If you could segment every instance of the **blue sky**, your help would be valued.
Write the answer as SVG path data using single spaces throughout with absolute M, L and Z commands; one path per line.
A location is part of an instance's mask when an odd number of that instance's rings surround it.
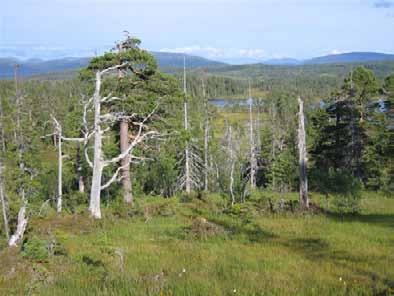
M 0 56 L 12 55 L 27 58 L 49 58 L 69 56 L 90 56 L 110 48 L 114 42 L 122 37 L 122 31 L 126 29 L 143 40 L 142 46 L 150 50 L 184 52 L 224 61 L 264 60 L 273 58 L 290 57 L 302 59 L 326 54 L 353 51 L 374 51 L 394 53 L 394 0 L 209 0 L 36 0 L 3 0 L 0 9 Z

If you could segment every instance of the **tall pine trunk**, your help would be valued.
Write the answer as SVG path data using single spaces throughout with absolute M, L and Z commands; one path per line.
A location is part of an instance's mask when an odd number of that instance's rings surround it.
M 128 155 L 121 160 L 121 165 L 123 168 L 121 172 L 122 177 L 122 181 L 124 201 L 129 204 L 133 202 L 132 188 L 132 184 L 130 176 L 130 156 Z M 120 143 L 121 153 L 123 153 L 128 149 L 129 143 L 128 130 L 129 132 L 129 125 L 127 120 L 122 120 L 120 123 Z

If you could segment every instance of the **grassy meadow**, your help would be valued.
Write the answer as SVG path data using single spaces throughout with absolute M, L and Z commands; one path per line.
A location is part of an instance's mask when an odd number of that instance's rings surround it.
M 229 208 L 223 198 L 215 195 L 190 197 L 182 196 L 169 199 L 153 198 L 139 199 L 133 208 L 127 208 L 121 203 L 105 209 L 105 218 L 95 222 L 82 212 L 57 216 L 50 212 L 30 222 L 22 252 L 5 248 L 0 253 L 0 295 L 392 295 L 394 291 L 394 199 L 373 194 L 365 193 L 360 214 L 342 215 L 318 207 L 311 213 L 278 209 L 269 210 L 267 204 L 269 199 L 278 201 L 279 196 L 272 193 L 262 192 L 254 195 L 252 201 Z M 312 200 L 316 203 L 331 207 L 322 196 L 312 193 Z M 288 200 L 297 199 L 297 194 L 288 194 L 283 197 Z

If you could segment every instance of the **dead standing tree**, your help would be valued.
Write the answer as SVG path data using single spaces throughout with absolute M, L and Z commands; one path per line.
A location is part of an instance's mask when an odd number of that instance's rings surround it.
M 185 144 L 185 174 L 184 178 L 185 178 L 184 184 L 186 192 L 189 193 L 191 192 L 192 184 L 191 170 L 190 167 L 191 166 L 190 161 L 190 144 L 188 139 Z M 188 117 L 188 106 L 187 95 L 186 74 L 186 59 L 184 55 L 184 70 L 183 74 L 184 74 L 183 78 L 184 92 L 184 128 L 186 132 L 187 132 L 189 128 Z
M 24 139 L 21 127 L 22 102 L 22 96 L 19 91 L 18 84 L 18 73 L 19 65 L 15 65 L 15 84 L 16 106 L 16 127 L 14 131 L 15 141 L 18 147 L 18 156 L 19 168 L 22 179 L 27 170 L 25 166 L 24 155 Z M 19 192 L 21 199 L 21 204 L 20 208 L 18 212 L 17 225 L 16 229 L 13 235 L 9 238 L 8 245 L 15 248 L 22 239 L 28 223 L 28 219 L 26 214 L 28 201 L 26 195 L 25 186 L 22 182 Z
M 251 90 L 250 79 L 249 82 L 249 97 L 248 101 L 249 105 L 249 127 L 250 155 L 250 185 L 252 190 L 256 188 L 256 177 L 257 167 L 256 152 L 255 137 L 254 133 L 253 110 L 253 99 L 251 94 Z
M 89 209 L 92 217 L 99 219 L 101 218 L 101 210 L 100 205 L 101 195 L 101 191 L 107 188 L 113 183 L 121 180 L 126 176 L 120 173 L 130 166 L 130 163 L 144 160 L 144 157 L 138 157 L 133 155 L 133 150 L 141 143 L 152 138 L 161 137 L 157 131 L 149 130 L 147 124 L 156 111 L 157 107 L 144 118 L 136 114 L 127 115 L 121 112 L 116 112 L 102 113 L 103 105 L 108 105 L 112 102 L 124 100 L 110 95 L 103 97 L 101 95 L 102 78 L 106 75 L 110 75 L 117 71 L 126 71 L 130 64 L 126 62 L 96 72 L 95 89 L 93 96 L 83 104 L 83 137 L 79 138 L 68 138 L 63 136 L 62 131 L 62 127 L 58 120 L 52 115 L 55 129 L 55 136 L 58 148 L 58 188 L 57 211 L 60 212 L 62 208 L 62 169 L 64 157 L 62 153 L 62 141 L 73 141 L 83 143 L 86 161 L 93 170 L 90 196 Z M 104 159 L 103 146 L 102 142 L 105 132 L 109 131 L 112 125 L 117 122 L 131 122 L 137 129 L 136 134 L 130 142 L 127 136 L 127 145 L 123 145 L 119 155 L 111 159 Z M 120 162 L 121 163 L 112 176 L 105 184 L 102 184 L 102 175 L 105 168 L 111 165 L 115 165 Z M 93 151 L 93 161 L 90 160 L 88 143 L 91 138 L 94 138 Z M 89 128 L 87 115 L 91 110 L 93 114 L 93 129 Z
M 305 125 L 304 110 L 304 105 L 302 99 L 298 97 L 299 108 L 298 119 L 299 123 L 298 132 L 298 144 L 299 154 L 300 186 L 300 203 L 303 208 L 309 208 L 308 188 L 307 171 L 307 162 L 306 139 Z
M 234 179 L 235 159 L 235 155 L 232 130 L 232 126 L 230 125 L 228 126 L 227 139 L 228 140 L 227 147 L 229 155 L 230 167 L 230 182 L 229 187 L 231 199 L 231 204 L 233 207 L 235 203 L 234 186 Z
M 8 221 L 7 208 L 7 204 L 5 195 L 4 184 L 3 171 L 4 169 L 1 158 L 0 160 L 0 200 L 2 207 L 2 211 L 4 230 L 6 235 L 7 241 L 9 238 L 9 230 Z
M 209 122 L 208 100 L 206 94 L 204 79 L 204 76 L 201 81 L 202 81 L 202 91 L 204 103 L 204 190 L 208 192 L 209 176 L 209 170 L 210 172 L 209 161 L 208 157 L 209 155 L 209 128 L 210 130 L 209 123 Z
M 226 119 L 225 122 L 225 132 L 221 141 L 221 149 L 224 153 L 223 158 L 223 163 L 224 165 L 222 170 L 220 173 L 225 181 L 222 188 L 226 188 L 226 192 L 228 190 L 231 200 L 231 204 L 233 207 L 237 200 L 237 195 L 239 201 L 243 202 L 243 193 L 239 191 L 242 186 L 243 181 L 241 180 L 242 178 L 241 166 L 242 160 L 241 158 L 243 154 L 241 150 L 241 145 L 240 141 L 241 137 L 241 133 L 240 126 L 232 124 Z
M 58 194 L 56 207 L 57 211 L 59 214 L 62 210 L 62 175 L 63 161 L 64 157 L 62 153 L 62 127 L 55 117 L 51 116 L 54 122 L 55 128 L 55 132 L 57 135 L 57 139 L 58 159 Z
M 84 136 L 83 138 L 68 138 L 63 135 L 62 126 L 58 120 L 51 114 L 51 118 L 53 122 L 54 128 L 54 133 L 44 136 L 47 137 L 54 137 L 55 143 L 55 147 L 57 143 L 58 155 L 58 175 L 57 192 L 57 196 L 56 205 L 57 213 L 61 213 L 62 209 L 63 199 L 62 200 L 63 194 L 62 188 L 63 186 L 62 180 L 63 178 L 63 160 L 69 156 L 63 154 L 63 141 L 71 141 L 78 142 L 78 149 L 81 141 L 82 143 L 83 141 L 85 148 L 89 139 L 93 134 L 88 132 L 86 119 L 87 113 L 87 109 L 88 103 L 85 103 L 84 108 L 83 116 L 84 122 L 84 131 L 82 132 Z M 81 181 L 83 187 L 83 180 L 81 174 L 78 177 L 79 189 L 81 193 Z M 80 163 L 78 163 L 78 174 L 80 174 L 80 167 Z M 79 158 L 77 162 L 80 162 Z M 79 156 L 78 152 L 77 159 Z
M 5 180 L 3 174 L 4 172 L 3 155 L 0 158 L 0 200 L 2 208 L 2 212 L 3 220 L 4 230 L 7 240 L 9 239 L 9 227 L 8 222 L 7 207 L 7 201 L 5 193 Z M 0 100 L 0 124 L 1 146 L 1 152 L 4 154 L 6 151 L 5 144 L 5 140 L 3 122 L 3 111 L 1 97 Z
M 199 156 L 192 145 L 192 141 L 188 138 L 185 142 L 184 159 L 183 159 L 185 164 L 183 172 L 178 181 L 178 187 L 185 189 L 186 193 L 190 194 L 192 189 L 201 187 L 201 171 L 203 171 L 202 159 Z M 187 134 L 189 132 L 189 128 L 188 101 L 187 94 L 186 71 L 186 58 L 184 55 L 184 65 L 183 80 L 184 102 L 184 130 Z

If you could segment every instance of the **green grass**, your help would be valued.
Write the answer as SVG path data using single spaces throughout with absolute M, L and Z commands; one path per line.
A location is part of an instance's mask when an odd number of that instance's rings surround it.
M 249 203 L 237 207 L 237 211 L 226 209 L 218 196 L 210 196 L 205 201 L 195 200 L 181 203 L 178 198 L 166 200 L 159 198 L 148 199 L 141 202 L 130 218 L 127 209 L 107 209 L 103 221 L 93 221 L 83 215 L 65 215 L 61 217 L 38 219 L 31 222 L 27 237 L 38 236 L 45 240 L 55 240 L 62 251 L 43 262 L 30 260 L 13 250 L 3 250 L 0 254 L 0 295 L 24 295 L 30 293 L 34 295 L 389 295 L 394 292 L 394 200 L 376 196 L 368 197 L 363 200 L 361 213 L 357 215 L 335 215 L 295 213 L 271 213 L 258 206 L 263 202 Z M 190 233 L 195 217 L 204 217 L 223 231 L 206 238 L 198 238 Z M 291 194 L 286 198 L 294 198 L 296 194 Z M 317 201 L 320 196 L 313 195 Z

